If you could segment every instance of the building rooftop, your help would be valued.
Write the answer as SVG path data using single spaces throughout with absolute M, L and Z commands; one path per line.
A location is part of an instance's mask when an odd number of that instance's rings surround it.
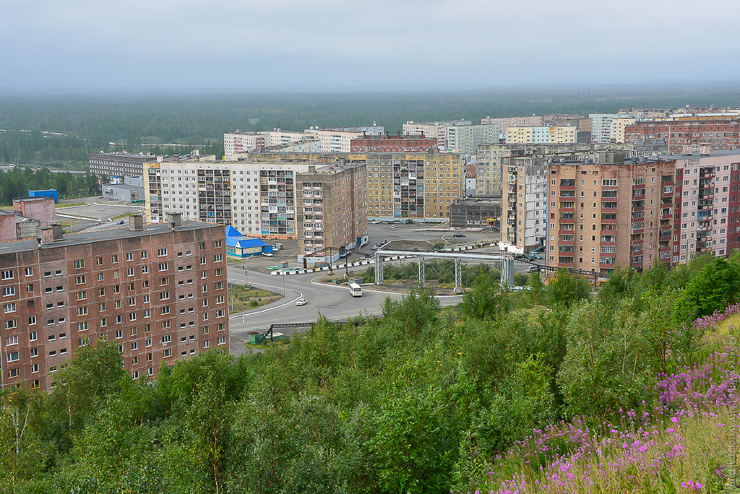
M 697 153 L 689 154 L 683 154 L 661 155 L 658 157 L 661 159 L 679 160 L 680 159 L 694 159 L 698 157 L 712 157 L 731 156 L 736 155 L 740 156 L 740 149 L 730 149 L 728 150 L 714 150 L 707 154 L 701 154 Z
M 117 240 L 127 238 L 134 238 L 167 233 L 172 231 L 169 224 L 146 224 L 143 230 L 130 230 L 128 226 L 90 232 L 83 232 L 72 234 L 66 234 L 62 239 L 56 240 L 51 244 L 39 246 L 37 239 L 11 241 L 0 244 L 0 255 L 31 251 L 39 249 L 51 249 L 71 245 L 78 245 L 96 242 Z M 223 225 L 193 221 L 183 221 L 176 231 L 188 231 L 215 228 L 223 229 Z

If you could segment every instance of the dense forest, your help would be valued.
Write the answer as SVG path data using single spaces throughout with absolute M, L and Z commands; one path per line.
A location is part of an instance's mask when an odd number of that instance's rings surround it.
M 28 197 L 28 190 L 51 189 L 56 189 L 60 199 L 76 197 L 87 197 L 100 194 L 101 188 L 96 175 L 88 173 L 52 172 L 47 168 L 33 169 L 29 167 L 17 167 L 4 173 L 0 177 L 0 206 L 12 205 L 12 199 Z
M 675 107 L 689 104 L 697 106 L 740 106 L 740 90 L 733 87 L 624 87 L 618 88 L 597 86 L 553 89 L 506 89 L 497 91 L 399 92 L 386 91 L 358 93 L 272 93 L 245 95 L 180 95 L 63 97 L 59 96 L 0 96 L 0 163 L 65 166 L 81 169 L 87 164 L 87 152 L 122 150 L 160 154 L 184 154 L 196 146 L 206 153 L 223 154 L 223 133 L 234 130 L 269 130 L 275 128 L 302 130 L 311 126 L 330 127 L 369 125 L 375 122 L 390 132 L 398 132 L 407 120 L 423 121 L 465 118 L 478 123 L 481 118 L 531 114 L 612 112 L 629 107 Z
M 341 326 L 322 319 L 305 335 L 268 346 L 264 353 L 234 358 L 210 351 L 163 369 L 155 382 L 133 381 L 122 368 L 122 360 L 113 343 L 81 348 L 68 367 L 54 375 L 55 389 L 49 394 L 21 389 L 3 391 L 0 415 L 0 491 L 18 493 L 418 493 L 538 491 L 534 479 L 553 492 L 683 492 L 681 484 L 719 493 L 728 459 L 716 435 L 726 430 L 729 374 L 705 362 L 737 362 L 737 350 L 728 351 L 717 330 L 718 312 L 737 300 L 740 290 L 740 256 L 727 260 L 702 257 L 669 272 L 661 263 L 642 275 L 618 269 L 595 295 L 586 280 L 560 271 L 546 286 L 533 274 L 528 291 L 508 292 L 489 271 L 480 273 L 459 308 L 443 309 L 428 290 L 414 290 L 400 301 L 385 300 L 382 318 L 355 320 Z M 581 473 L 574 465 L 590 454 L 596 460 L 592 469 Z M 646 456 L 658 448 L 668 449 L 656 459 Z M 699 435 L 695 424 L 706 424 Z

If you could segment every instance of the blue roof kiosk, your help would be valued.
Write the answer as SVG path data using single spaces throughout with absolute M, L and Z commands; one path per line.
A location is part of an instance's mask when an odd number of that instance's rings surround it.
M 263 254 L 264 253 L 272 253 L 274 247 L 267 244 L 259 238 L 249 238 L 244 236 L 232 226 L 230 225 L 226 227 L 226 251 L 228 255 L 238 258 L 245 258 Z

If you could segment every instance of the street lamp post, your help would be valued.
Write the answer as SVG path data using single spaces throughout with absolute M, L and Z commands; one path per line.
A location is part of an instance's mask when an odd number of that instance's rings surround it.
M 285 272 L 282 272 L 281 275 L 282 279 L 283 297 L 285 297 Z

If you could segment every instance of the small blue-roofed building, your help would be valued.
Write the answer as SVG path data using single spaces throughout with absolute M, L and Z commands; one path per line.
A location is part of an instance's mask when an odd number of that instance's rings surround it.
M 246 237 L 230 225 L 226 227 L 226 250 L 227 254 L 238 258 L 244 258 L 273 252 L 273 246 L 267 244 L 260 239 Z

